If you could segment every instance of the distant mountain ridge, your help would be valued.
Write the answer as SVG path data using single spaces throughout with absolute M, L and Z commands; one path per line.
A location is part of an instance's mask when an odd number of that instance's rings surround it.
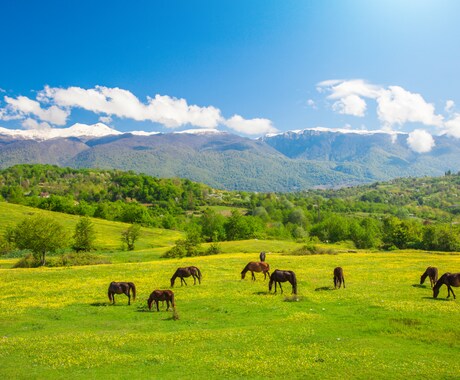
M 193 130 L 177 133 L 119 132 L 99 122 L 92 126 L 77 124 L 71 127 L 38 132 L 21 133 L 0 128 L 0 168 L 22 163 L 40 163 L 79 168 L 113 168 L 140 172 L 159 177 L 181 177 L 204 183 L 216 188 L 235 190 L 264 191 L 297 191 L 308 188 L 348 186 L 390 179 L 397 177 L 443 175 L 447 170 L 460 171 L 460 140 L 444 136 L 435 137 L 435 146 L 429 153 L 419 154 L 412 151 L 407 144 L 407 134 L 400 133 L 316 129 L 308 129 L 265 136 L 256 140 L 216 130 Z

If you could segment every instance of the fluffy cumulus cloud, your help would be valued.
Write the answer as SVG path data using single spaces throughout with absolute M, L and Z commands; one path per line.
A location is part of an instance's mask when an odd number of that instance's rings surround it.
M 47 108 L 42 108 L 40 103 L 25 96 L 19 96 L 16 98 L 5 96 L 4 99 L 6 106 L 3 110 L 4 120 L 19 119 L 23 119 L 30 116 L 33 116 L 44 122 L 48 122 L 55 125 L 65 125 L 70 114 L 70 110 L 63 109 L 53 105 Z
M 277 132 L 277 129 L 273 126 L 271 121 L 263 118 L 245 119 L 239 115 L 235 115 L 228 119 L 223 123 L 229 128 L 241 133 L 248 135 L 258 135 Z
M 410 133 L 407 139 L 407 143 L 412 150 L 418 153 L 426 153 L 432 150 L 435 145 L 435 142 L 431 134 L 424 130 L 416 129 Z
M 453 110 L 455 106 L 455 102 L 452 100 L 447 100 L 445 106 L 444 110 L 448 113 L 451 113 Z
M 442 132 L 448 135 L 456 138 L 460 138 L 460 114 L 456 113 L 452 118 L 445 123 L 444 127 Z
M 190 104 L 184 99 L 158 94 L 152 97 L 147 96 L 145 100 L 141 100 L 131 92 L 125 89 L 100 86 L 87 89 L 79 87 L 60 88 L 46 86 L 43 90 L 39 92 L 35 100 L 22 96 L 15 98 L 5 96 L 4 101 L 6 105 L 0 109 L 0 120 L 21 120 L 23 128 L 30 129 L 42 129 L 53 125 L 57 126 L 65 125 L 73 108 L 83 109 L 98 115 L 101 122 L 106 123 L 111 123 L 114 117 L 139 121 L 149 121 L 160 124 L 167 128 L 177 128 L 189 125 L 205 129 L 215 129 L 221 124 L 240 133 L 254 135 L 276 131 L 270 120 L 261 118 L 245 119 L 239 115 L 235 115 L 229 119 L 225 119 L 218 108 L 211 106 L 201 106 Z
M 175 128 L 189 124 L 195 126 L 203 128 L 216 128 L 222 119 L 220 110 L 212 106 L 202 107 L 188 104 L 186 100 L 158 94 L 153 98 L 147 97 L 147 102 L 142 102 L 130 91 L 118 88 L 110 88 L 102 86 L 97 86 L 92 89 L 84 89 L 79 87 L 59 88 L 53 88 L 47 87 L 39 93 L 39 100 L 50 102 L 62 107 L 76 107 L 108 116 L 116 116 L 120 118 L 127 118 L 139 121 L 150 121 L 162 124 L 168 128 Z
M 366 100 L 372 100 L 376 102 L 377 106 L 377 115 L 384 128 L 388 129 L 392 129 L 394 125 L 400 126 L 406 123 L 411 122 L 421 123 L 428 126 L 442 127 L 443 123 L 443 116 L 436 114 L 434 106 L 430 103 L 426 102 L 420 94 L 410 92 L 399 86 L 390 86 L 386 88 L 372 84 L 360 79 L 354 80 L 332 80 L 324 81 L 318 84 L 319 91 L 328 93 L 327 99 L 333 100 L 332 109 L 337 112 L 343 114 L 364 117 L 367 106 Z

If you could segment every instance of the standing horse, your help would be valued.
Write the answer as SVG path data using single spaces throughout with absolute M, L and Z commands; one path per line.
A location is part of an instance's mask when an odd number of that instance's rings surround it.
M 422 275 L 420 281 L 420 285 L 422 285 L 427 277 L 431 278 L 430 279 L 431 289 L 435 285 L 438 279 L 438 269 L 435 267 L 428 267 L 424 273 Z
M 345 287 L 345 282 L 343 273 L 343 269 L 340 267 L 336 267 L 333 272 L 334 276 L 334 288 L 337 289 L 337 287 L 340 288 L 343 282 L 344 289 Z
M 266 256 L 266 255 L 265 251 L 261 251 L 263 252 L 260 252 L 260 257 L 259 255 L 260 259 L 260 262 L 265 262 Z
M 263 272 L 264 274 L 264 280 L 266 279 L 267 275 L 270 276 L 269 270 L 270 268 L 268 263 L 262 262 L 249 262 L 245 267 L 241 273 L 241 278 L 244 279 L 247 271 L 251 271 L 252 276 L 252 280 L 255 281 L 256 279 L 254 273 L 255 272 Z
M 275 295 L 277 292 L 277 284 L 278 284 L 281 290 L 281 294 L 283 294 L 283 290 L 280 282 L 284 282 L 288 281 L 291 283 L 292 287 L 292 294 L 296 295 L 297 293 L 297 282 L 295 273 L 293 271 L 289 271 L 281 270 L 276 269 L 271 275 L 270 277 L 269 286 L 269 292 L 271 292 L 273 283 L 275 283 Z
M 439 279 L 436 283 L 433 288 L 433 297 L 436 298 L 438 297 L 440 287 L 445 284 L 447 286 L 448 290 L 448 294 L 447 298 L 451 297 L 450 296 L 451 291 L 454 298 L 455 299 L 457 298 L 456 297 L 451 286 L 458 287 L 460 287 L 460 273 L 444 273 Z
M 159 301 L 166 301 L 167 305 L 167 309 L 165 310 L 169 310 L 170 305 L 170 301 L 171 303 L 173 308 L 175 308 L 174 293 L 170 290 L 154 290 L 150 295 L 148 301 L 148 306 L 150 311 L 152 307 L 152 303 L 155 302 L 156 307 L 158 312 L 159 312 Z
M 200 285 L 201 283 L 201 278 L 202 276 L 200 271 L 198 267 L 192 266 L 188 266 L 190 267 L 178 268 L 170 280 L 171 282 L 171 287 L 173 287 L 175 282 L 176 277 L 180 277 L 181 281 L 181 287 L 184 282 L 187 287 L 187 284 L 185 280 L 184 281 L 184 277 L 188 277 L 192 276 L 194 280 L 194 285 L 196 285 L 196 279 L 198 279 Z
M 130 291 L 132 291 L 133 297 L 133 301 L 135 300 L 136 294 L 136 288 L 134 283 L 130 282 L 111 282 L 108 289 L 108 297 L 111 303 L 115 304 L 115 299 L 114 295 L 116 294 L 120 294 L 124 293 L 128 298 L 128 305 L 130 305 L 131 295 L 130 296 Z

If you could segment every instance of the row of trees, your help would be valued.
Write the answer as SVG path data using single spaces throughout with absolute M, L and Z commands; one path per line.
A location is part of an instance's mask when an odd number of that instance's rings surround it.
M 96 234 L 93 222 L 87 217 L 81 217 L 77 223 L 72 237 L 69 236 L 64 226 L 52 218 L 41 215 L 35 215 L 19 222 L 13 226 L 9 226 L 6 230 L 3 237 L 3 245 L 7 245 L 6 250 L 12 250 L 16 249 L 25 250 L 30 250 L 37 264 L 42 265 L 46 265 L 46 255 L 61 249 L 70 248 L 77 252 L 89 252 L 96 249 Z M 137 224 L 133 224 L 121 233 L 121 242 L 129 250 L 134 250 L 136 242 L 140 236 L 141 232 L 141 227 Z

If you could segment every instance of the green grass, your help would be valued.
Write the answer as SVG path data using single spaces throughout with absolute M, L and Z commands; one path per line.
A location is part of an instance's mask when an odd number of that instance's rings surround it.
M 47 211 L 20 205 L 17 205 L 5 202 L 0 202 L 0 233 L 3 233 L 7 225 L 13 225 L 22 220 L 35 214 L 40 213 L 52 217 L 64 226 L 71 237 L 74 234 L 75 226 L 80 217 L 78 216 Z M 96 235 L 96 240 L 95 244 L 99 250 L 107 251 L 114 250 L 120 250 L 121 246 L 121 232 L 125 230 L 131 225 L 125 223 L 109 221 L 101 219 L 91 218 L 94 224 Z M 183 234 L 177 231 L 154 228 L 142 228 L 142 234 L 135 246 L 136 250 L 155 249 L 172 246 Z
M 460 326 L 458 319 L 460 300 L 446 300 L 447 289 L 442 287 L 439 299 L 433 300 L 429 286 L 418 286 L 419 278 L 428 265 L 436 265 L 442 274 L 447 271 L 459 272 L 460 255 L 440 255 L 415 252 L 380 253 L 346 253 L 335 255 L 291 256 L 272 252 L 267 259 L 272 268 L 293 269 L 299 280 L 299 300 L 291 298 L 289 285 L 284 286 L 285 294 L 270 295 L 260 273 L 255 282 L 240 279 L 240 272 L 246 263 L 257 259 L 264 242 L 234 243 L 234 253 L 206 257 L 68 268 L 0 269 L 0 377 L 7 379 L 100 378 L 111 379 L 155 378 L 168 379 L 275 378 L 370 379 L 457 378 L 460 371 Z M 148 312 L 146 300 L 153 289 L 169 288 L 169 279 L 176 267 L 186 265 L 199 265 L 204 276 L 202 285 L 174 287 L 179 320 L 172 320 L 172 312 Z M 138 299 L 128 307 L 125 295 L 116 296 L 117 305 L 109 305 L 106 293 L 109 281 L 134 281 L 138 287 Z M 347 289 L 332 290 L 332 270 L 337 264 L 344 268 Z M 154 249 L 137 253 L 154 256 Z M 230 243 L 223 245 L 227 253 L 232 249 Z

